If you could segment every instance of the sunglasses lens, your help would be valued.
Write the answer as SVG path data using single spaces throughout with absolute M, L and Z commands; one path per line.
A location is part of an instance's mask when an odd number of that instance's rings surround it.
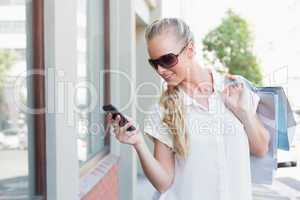
M 157 70 L 158 69 L 158 65 L 160 65 L 162 67 L 166 68 L 170 68 L 177 64 L 178 62 L 177 56 L 173 54 L 168 54 L 166 55 L 165 55 L 156 60 L 148 59 L 149 63 L 153 68 Z
M 160 59 L 160 63 L 163 67 L 168 68 L 169 68 L 177 64 L 177 57 L 175 55 L 171 54 L 169 54 L 162 56 Z

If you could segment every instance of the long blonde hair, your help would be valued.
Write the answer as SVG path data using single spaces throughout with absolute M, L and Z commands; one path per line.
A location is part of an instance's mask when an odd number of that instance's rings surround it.
M 163 117 L 162 122 L 167 125 L 171 132 L 173 140 L 173 144 L 175 153 L 180 157 L 184 158 L 187 156 L 189 147 L 189 141 L 187 133 L 186 126 L 185 111 L 182 98 L 181 99 L 179 89 L 176 85 L 174 86 L 168 86 L 166 90 L 162 92 L 160 99 L 160 105 L 163 109 Z M 184 41 L 182 42 L 186 43 L 191 41 L 194 42 L 194 37 L 189 27 L 183 20 L 176 18 L 166 18 L 154 21 L 151 25 L 148 26 L 146 30 L 145 37 L 148 42 L 156 36 L 164 33 L 169 30 L 176 38 L 179 42 Z

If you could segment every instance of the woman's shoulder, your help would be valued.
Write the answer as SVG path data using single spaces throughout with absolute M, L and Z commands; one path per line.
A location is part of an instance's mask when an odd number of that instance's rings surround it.
M 148 106 L 147 112 L 146 110 L 146 115 L 154 115 L 162 119 L 165 110 L 163 106 L 160 102 L 156 102 L 151 104 Z
M 154 138 L 165 144 L 172 149 L 173 149 L 173 141 L 172 136 L 169 129 L 162 121 L 163 117 L 161 113 L 161 107 L 159 103 L 155 103 L 150 105 L 145 118 L 144 121 L 144 133 L 148 136 L 153 139 Z

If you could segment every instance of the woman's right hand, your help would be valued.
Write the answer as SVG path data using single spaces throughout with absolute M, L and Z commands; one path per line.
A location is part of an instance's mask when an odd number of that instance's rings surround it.
M 116 115 L 118 116 L 114 119 L 112 118 L 112 114 L 110 113 L 108 113 L 106 117 L 106 120 L 109 126 L 111 125 L 113 128 L 113 132 L 117 140 L 122 143 L 131 145 L 136 146 L 142 143 L 143 142 L 143 138 L 141 134 L 140 133 L 139 129 L 136 128 L 138 127 L 135 127 L 136 129 L 132 131 L 126 131 L 129 127 L 133 125 L 133 121 L 127 117 L 128 121 L 122 128 L 119 124 L 121 119 L 120 115 Z
M 167 146 L 156 140 L 154 148 L 155 156 L 154 156 L 145 143 L 142 135 L 135 125 L 136 130 L 132 131 L 126 131 L 129 126 L 133 125 L 132 120 L 127 118 L 129 122 L 122 127 L 118 126 L 121 118 L 122 117 L 118 116 L 114 119 L 112 119 L 112 114 L 108 113 L 106 117 L 108 125 L 110 126 L 112 125 L 114 130 L 110 133 L 114 134 L 118 141 L 122 143 L 133 145 L 138 155 L 144 172 L 149 180 L 156 189 L 161 193 L 167 190 L 171 185 L 173 181 L 174 174 L 175 162 L 174 154 Z

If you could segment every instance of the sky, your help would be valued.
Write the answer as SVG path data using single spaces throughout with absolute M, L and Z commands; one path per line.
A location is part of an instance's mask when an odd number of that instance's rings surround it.
M 300 109 L 300 95 L 297 95 L 297 88 L 300 83 L 300 5 L 300 0 L 251 0 L 247 1 L 243 0 L 228 0 L 224 1 L 218 0 L 164 0 L 163 3 L 165 4 L 163 12 L 164 17 L 181 17 L 191 26 L 196 38 L 197 45 L 201 48 L 201 41 L 208 32 L 220 24 L 221 20 L 225 15 L 226 11 L 230 8 L 246 20 L 249 24 L 254 37 L 254 47 L 253 51 L 259 60 L 261 65 L 264 78 L 265 85 L 278 85 L 283 86 L 290 100 L 290 102 L 295 109 Z

